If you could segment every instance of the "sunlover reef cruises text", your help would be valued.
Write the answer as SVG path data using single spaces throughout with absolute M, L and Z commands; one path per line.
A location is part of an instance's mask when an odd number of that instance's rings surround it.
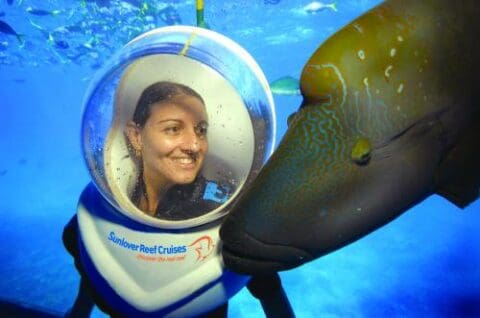
M 154 245 L 150 246 L 143 244 L 139 244 L 132 242 L 127 241 L 125 238 L 116 236 L 115 232 L 111 231 L 108 236 L 108 240 L 119 246 L 123 248 L 142 253 L 148 254 L 165 255 L 187 253 L 187 245 L 172 245 L 168 246 L 160 245 Z

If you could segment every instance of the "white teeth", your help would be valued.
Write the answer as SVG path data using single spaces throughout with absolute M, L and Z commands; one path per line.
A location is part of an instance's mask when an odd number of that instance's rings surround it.
M 191 158 L 178 158 L 180 159 L 176 159 L 179 163 L 184 164 L 190 164 L 194 162 L 195 161 Z

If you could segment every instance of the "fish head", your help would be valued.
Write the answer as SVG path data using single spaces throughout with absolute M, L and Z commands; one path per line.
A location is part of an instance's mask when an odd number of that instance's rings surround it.
M 347 125 L 318 104 L 302 107 L 293 117 L 286 135 L 279 146 L 252 185 L 245 193 L 223 223 L 220 234 L 223 242 L 223 255 L 226 266 L 235 271 L 248 274 L 262 274 L 294 268 L 346 245 L 376 228 L 380 218 L 384 224 L 392 219 L 395 212 L 408 207 L 424 195 L 433 174 L 433 167 L 428 165 L 439 159 L 426 140 L 413 144 L 400 138 L 389 144 L 377 146 L 366 139 L 341 127 Z
M 382 226 L 433 192 L 435 171 L 464 117 L 461 112 L 452 113 L 461 108 L 463 95 L 470 91 L 463 76 L 468 71 L 455 66 L 444 56 L 452 56 L 458 62 L 459 51 L 451 52 L 448 42 L 442 47 L 441 37 L 450 37 L 448 31 L 435 31 L 434 13 L 423 7 L 410 9 L 399 1 L 392 1 L 378 7 L 351 23 L 320 46 L 304 67 L 301 78 L 301 89 L 304 100 L 300 108 L 290 119 L 288 130 L 277 148 L 258 176 L 237 202 L 223 223 L 220 233 L 223 244 L 223 255 L 226 266 L 234 271 L 250 274 L 261 274 L 294 268 L 346 245 Z M 450 81 L 453 77 L 459 78 L 460 84 Z

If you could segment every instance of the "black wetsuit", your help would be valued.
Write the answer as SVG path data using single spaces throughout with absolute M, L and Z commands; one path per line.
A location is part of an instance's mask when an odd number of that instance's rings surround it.
M 205 192 L 208 183 L 214 183 L 207 180 L 202 176 L 199 176 L 193 183 L 186 185 L 177 185 L 169 189 L 158 205 L 155 215 L 156 218 L 167 220 L 183 220 L 200 216 L 219 207 L 222 201 L 216 201 L 204 198 Z M 216 184 L 218 188 L 221 188 L 224 193 L 225 200 L 231 194 L 229 189 L 232 188 L 221 187 Z

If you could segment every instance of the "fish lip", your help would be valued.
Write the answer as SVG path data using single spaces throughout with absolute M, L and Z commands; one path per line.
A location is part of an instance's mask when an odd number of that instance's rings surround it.
M 253 275 L 261 275 L 291 269 L 299 266 L 306 262 L 313 260 L 314 258 L 310 253 L 302 249 L 295 247 L 276 244 L 265 243 L 244 232 L 241 241 L 246 242 L 251 246 L 254 253 L 248 253 L 246 249 L 241 246 L 234 246 L 222 241 L 222 254 L 224 263 L 228 269 L 242 274 Z
M 237 254 L 231 250 L 224 246 L 222 250 L 223 261 L 225 265 L 228 269 L 241 274 L 252 275 L 264 275 L 292 268 L 293 266 L 289 267 L 282 263 L 277 261 L 270 261 L 252 258 Z M 255 270 L 251 269 L 255 268 Z

